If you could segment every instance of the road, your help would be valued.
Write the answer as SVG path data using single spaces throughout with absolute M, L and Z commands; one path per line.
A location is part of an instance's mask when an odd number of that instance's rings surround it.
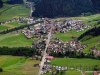
M 50 31 L 48 34 L 48 38 L 46 42 L 46 46 L 44 51 L 42 60 L 40 66 L 39 74 L 37 75 L 41 75 L 42 73 L 42 69 L 44 65 L 47 53 L 46 53 L 49 43 L 51 39 L 52 31 L 52 25 Z

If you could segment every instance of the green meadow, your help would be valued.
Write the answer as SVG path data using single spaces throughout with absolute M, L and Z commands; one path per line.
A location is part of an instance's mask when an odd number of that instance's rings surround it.
M 20 17 L 25 17 L 29 16 L 29 10 L 30 12 L 29 8 L 27 8 L 23 5 L 17 5 L 19 4 L 13 5 L 5 4 L 3 8 L 0 9 L 0 14 L 1 12 L 0 17 L 0 21 L 12 20 L 10 19 Z
M 38 67 L 34 67 L 34 64 L 39 64 L 39 61 L 35 60 L 33 60 L 30 58 L 23 57 L 17 56 L 0 56 L 0 67 L 3 68 L 4 71 L 1 73 L 0 74 L 1 75 L 37 75 L 38 73 Z
M 74 67 L 78 67 L 79 68 L 81 66 L 83 70 L 86 70 L 86 66 L 88 69 L 88 66 L 90 70 L 93 71 L 94 66 L 97 65 L 100 67 L 100 60 L 93 59 L 87 58 L 54 58 L 56 59 L 52 60 L 51 64 L 54 65 L 59 66 L 63 66 Z
M 0 47 L 6 46 L 9 47 L 22 47 L 31 46 L 32 44 L 32 40 L 33 42 L 34 38 L 32 39 L 28 39 L 23 35 L 25 34 L 18 34 L 14 33 L 16 34 L 12 34 L 8 33 L 10 34 L 0 35 Z

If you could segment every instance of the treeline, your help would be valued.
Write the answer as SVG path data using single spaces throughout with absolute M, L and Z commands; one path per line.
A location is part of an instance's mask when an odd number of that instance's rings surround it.
M 23 0 L 8 0 L 6 1 L 0 0 L 0 8 L 3 7 L 3 3 L 14 4 L 23 4 Z
M 8 0 L 7 3 L 12 4 L 22 4 L 23 2 L 23 0 Z
M 34 48 L 22 47 L 17 48 L 17 47 L 12 48 L 6 47 L 0 47 L 0 55 L 7 55 L 20 56 L 27 56 L 25 57 L 30 56 L 31 56 L 35 54 L 36 50 Z
M 82 40 L 84 41 L 92 38 L 96 36 L 99 36 L 100 35 L 100 27 L 95 27 L 85 32 L 85 33 L 82 34 L 82 35 L 78 38 L 78 40 Z M 85 38 L 86 36 L 87 38 Z M 88 36 L 88 37 L 87 37 Z M 84 38 L 85 38 L 85 39 Z
M 11 47 L 13 48 L 5 47 L 0 47 L 0 55 L 9 55 L 18 56 L 22 56 L 29 57 L 37 55 L 37 56 L 41 56 L 41 53 L 36 50 L 35 48 L 29 47 Z M 77 58 L 87 58 L 100 59 L 100 57 L 96 57 L 91 53 L 93 52 L 87 53 L 82 52 L 78 51 L 80 52 L 74 51 L 65 51 L 67 52 L 62 53 L 64 52 L 60 52 L 54 53 L 56 52 L 51 52 L 49 55 L 56 57 L 64 57 Z
M 63 53 L 64 52 L 60 52 L 54 53 L 56 52 L 51 52 L 49 55 L 56 57 L 65 58 L 63 57 L 76 58 L 87 58 L 96 59 L 100 59 L 100 56 L 95 57 L 95 56 L 92 52 L 86 53 L 79 51 L 66 51 Z
M 54 53 L 56 52 L 51 52 L 50 56 L 51 55 L 57 57 L 64 57 L 77 58 L 84 58 L 87 57 L 85 58 L 89 57 L 89 59 L 91 55 L 92 57 L 91 53 L 85 54 L 87 53 L 82 52 L 78 51 L 80 52 L 74 51 L 65 51 L 64 53 L 62 52 Z
M 51 17 L 51 18 L 54 17 L 59 17 L 74 16 L 81 15 L 83 13 L 89 13 L 89 12 L 93 13 L 94 9 L 93 10 L 92 2 L 89 1 L 91 0 L 41 0 L 40 2 L 36 4 L 35 9 L 36 7 L 35 13 L 34 11 L 33 16 Z
M 3 3 L 2 0 L 0 0 L 0 8 L 3 7 Z

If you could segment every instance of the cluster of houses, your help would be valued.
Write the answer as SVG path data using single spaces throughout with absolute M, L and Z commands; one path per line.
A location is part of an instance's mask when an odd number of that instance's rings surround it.
M 41 20 L 44 21 L 44 22 L 39 23 L 35 25 L 34 26 L 27 29 L 28 30 L 24 29 L 33 35 L 34 34 L 35 35 L 39 35 L 39 36 L 47 34 L 50 29 L 50 25 L 52 25 L 52 33 L 60 32 L 63 33 L 73 30 L 76 30 L 78 32 L 84 30 L 85 28 L 89 28 L 90 27 L 86 25 L 81 21 L 83 20 L 68 20 L 61 22 L 63 21 L 59 22 L 56 21 L 54 22 L 44 19 L 40 19 L 41 22 Z M 31 22 L 31 19 L 28 24 L 31 24 L 33 22 L 35 21 L 33 21 Z M 29 33 L 29 35 L 30 35 L 30 34 Z
M 46 55 L 45 61 L 41 72 L 43 74 L 47 74 L 45 73 L 50 72 L 52 74 L 56 74 L 57 71 L 65 71 L 69 68 L 68 67 L 62 66 L 55 66 L 50 64 L 51 60 L 55 59 L 54 58 L 53 56 Z
M 98 50 L 95 46 L 92 48 L 91 49 L 92 54 L 96 57 L 100 57 L 100 50 Z
M 16 22 L 22 23 L 28 20 L 28 18 L 24 17 L 17 17 L 19 18 L 14 18 L 10 20 L 4 22 L 0 22 L 0 25 L 4 25 L 9 23 Z
M 49 72 L 54 75 L 58 72 L 56 71 L 66 71 L 67 69 L 67 67 L 59 66 L 54 66 L 46 64 L 45 64 L 42 70 L 42 74 L 47 74 L 45 73 Z
M 41 34 L 46 32 L 41 32 L 44 30 L 40 30 L 39 25 L 40 27 L 40 23 L 37 24 L 33 26 L 30 26 L 26 28 L 23 29 L 22 32 L 26 37 L 30 39 L 30 38 L 34 37 L 32 36 L 39 37 L 41 35 L 43 35 Z M 34 23 L 44 21 L 42 20 L 44 19 L 41 18 L 37 19 L 33 21 L 34 20 L 30 20 L 29 19 L 28 24 L 33 24 Z
M 59 53 L 63 53 L 64 54 L 68 51 L 73 52 L 74 51 L 79 52 L 83 52 L 83 50 L 86 46 L 81 44 L 79 41 L 73 40 L 72 40 L 68 42 L 63 42 L 60 40 L 56 38 L 56 39 L 51 40 L 49 46 L 48 47 L 47 54 L 52 54 L 52 52 L 57 53 L 55 54 Z M 42 41 L 37 42 L 39 43 L 33 44 L 33 47 L 37 49 L 37 51 L 41 54 L 44 50 L 46 44 L 45 41 L 47 39 L 45 39 Z
M 36 20 L 32 17 L 16 17 L 18 18 L 13 18 L 10 20 L 8 20 L 4 22 L 0 22 L 0 25 L 3 25 L 14 22 L 22 23 L 31 24 L 35 23 L 37 21 L 41 21 L 43 19 L 41 18 Z
M 76 30 L 77 32 L 82 31 L 86 28 L 89 28 L 89 26 L 85 25 L 82 20 L 66 20 L 62 22 L 57 22 L 55 25 L 56 29 L 60 32 L 64 33 L 69 31 L 72 30 Z

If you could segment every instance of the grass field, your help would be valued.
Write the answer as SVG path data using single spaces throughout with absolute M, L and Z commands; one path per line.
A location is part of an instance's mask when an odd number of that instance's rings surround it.
M 8 29 L 9 28 L 5 26 L 1 26 L 0 24 L 0 31 Z
M 36 68 L 35 69 L 34 64 L 38 64 L 40 62 L 36 60 L 32 60 L 31 58 L 20 57 L 16 56 L 0 56 L 0 67 L 2 67 L 4 71 L 5 72 L 0 73 L 0 75 L 37 75 L 38 71 L 38 68 Z
M 66 71 L 66 75 L 82 75 L 81 72 L 77 71 Z
M 88 46 L 84 51 L 84 52 L 89 53 L 91 48 L 95 46 L 99 51 L 100 49 L 100 36 L 96 36 L 98 37 L 94 37 L 88 40 L 82 41 L 82 43 L 87 45 Z M 82 38 L 85 39 L 87 37 Z
M 26 23 L 24 23 L 12 22 L 13 23 L 9 23 L 4 25 L 0 25 L 0 31 L 4 31 L 5 30 L 14 28 L 19 26 L 26 25 Z
M 80 67 L 80 64 L 82 66 L 83 70 L 85 70 L 87 66 L 89 69 L 89 70 L 93 70 L 93 67 L 96 65 L 100 66 L 100 60 L 93 59 L 83 58 L 54 58 L 56 59 L 52 60 L 51 64 L 58 66 L 64 66 L 75 67 L 77 67 L 75 66 Z
M 11 20 L 13 18 L 24 17 L 28 17 L 29 15 L 30 9 L 25 7 L 24 5 L 16 4 L 12 5 L 8 4 L 4 4 L 3 8 L 0 9 L 0 22 L 3 22 L 4 20 L 4 22 L 8 20 Z M 13 23 L 5 24 L 7 25 L 3 25 L 1 26 L 0 24 L 0 31 L 4 30 L 9 29 L 23 25 L 27 24 L 26 23 L 22 23 L 14 22 Z
M 19 17 L 24 16 L 22 17 L 29 16 L 29 11 L 30 13 L 29 8 L 27 8 L 23 5 L 11 5 L 5 4 L 3 8 L 1 9 L 0 10 L 0 14 L 1 12 L 0 17 L 0 21 L 11 20 L 12 18 Z
M 72 40 L 73 38 L 72 37 L 78 38 L 77 37 L 79 36 L 86 31 L 79 32 L 72 30 L 74 31 L 70 31 L 65 33 L 56 33 L 55 36 L 56 37 L 65 42 L 66 41 Z
M 6 34 L 4 35 L 0 35 L 0 47 L 4 46 L 11 47 L 20 47 L 31 46 L 32 45 L 32 41 L 35 39 L 28 39 L 22 34 Z
M 82 75 L 80 71 L 65 71 L 64 74 L 61 74 L 61 72 L 55 75 Z M 51 75 L 51 73 L 47 74 L 44 75 Z M 91 75 L 92 75 L 92 74 L 91 73 Z

